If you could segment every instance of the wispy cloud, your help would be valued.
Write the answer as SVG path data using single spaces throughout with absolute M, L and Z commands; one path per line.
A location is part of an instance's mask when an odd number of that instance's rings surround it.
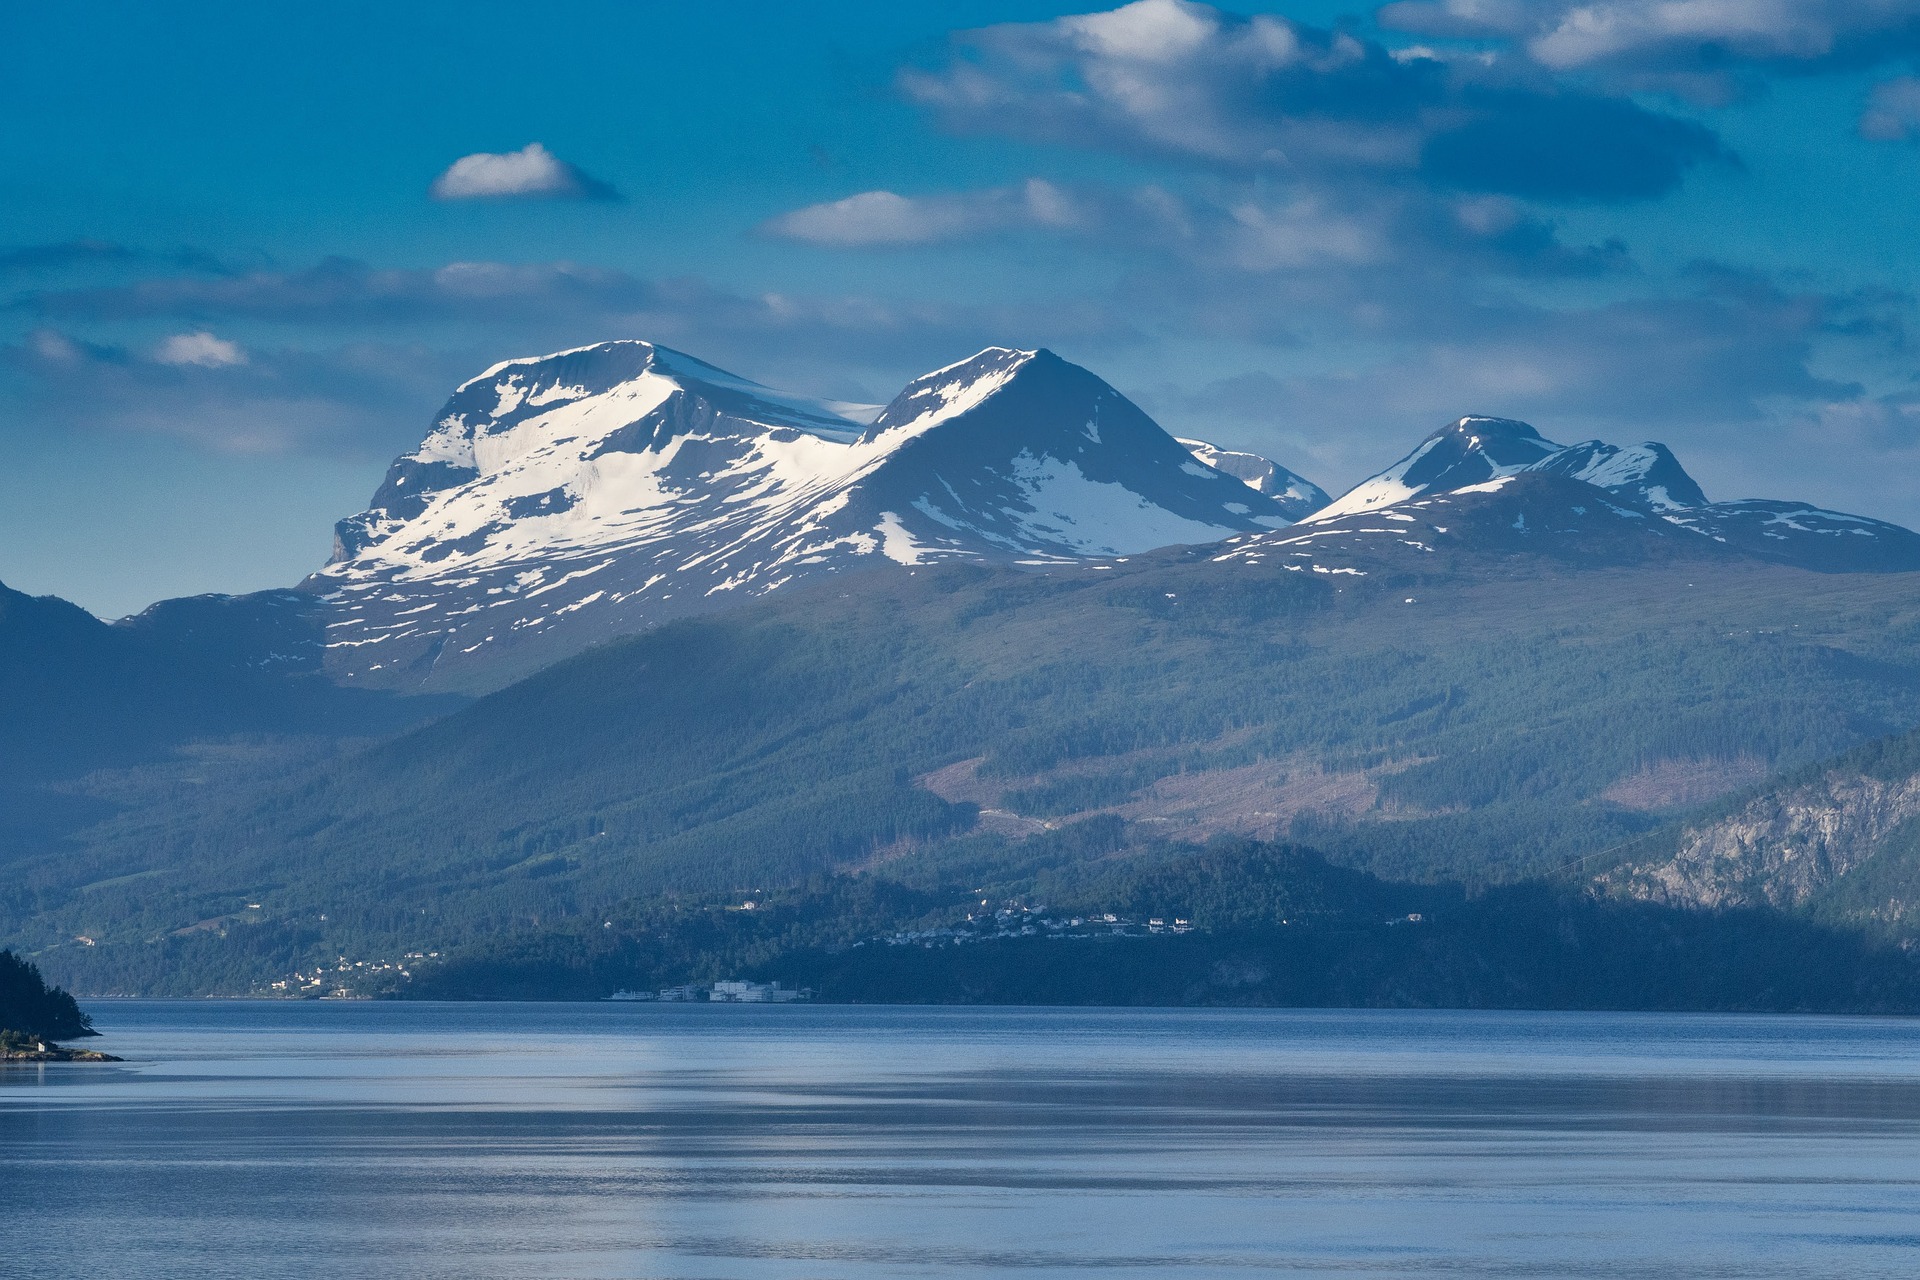
M 158 363 L 175 366 L 193 365 L 208 368 L 221 368 L 249 363 L 247 354 L 237 343 L 217 337 L 207 331 L 170 335 L 157 346 L 153 357 Z
M 537 141 L 517 151 L 502 153 L 476 153 L 460 157 L 436 178 L 429 189 L 433 198 L 445 201 L 484 199 L 614 200 L 621 198 L 612 186 L 595 179 L 576 166 L 559 158 Z
M 1510 197 L 1438 193 L 1407 185 L 1359 187 L 1328 182 L 1272 185 L 1217 179 L 1176 191 L 1158 184 L 1121 188 L 1083 184 L 1067 186 L 1035 178 L 1017 186 L 915 197 L 878 190 L 796 210 L 762 224 L 761 233 L 837 250 L 961 243 L 1012 234 L 1051 235 L 1139 263 L 1175 262 L 1209 271 L 1266 273 L 1343 270 L 1401 264 L 1422 269 L 1477 270 L 1505 276 L 1591 276 L 1615 273 L 1629 265 L 1618 243 L 1582 247 L 1563 244 L 1555 228 Z
M 1874 141 L 1900 141 L 1920 137 L 1920 77 L 1898 77 L 1875 85 L 1859 122 L 1861 136 Z
M 217 278 L 175 273 L 112 286 L 36 291 L 19 304 L 43 324 L 0 350 L 15 430 L 36 423 L 71 431 L 133 430 L 174 436 L 219 450 L 387 458 L 416 441 L 432 410 L 455 384 L 504 356 L 536 354 L 616 337 L 640 337 L 666 342 L 742 372 L 844 399 L 884 398 L 909 376 L 995 342 L 1080 344 L 1108 349 L 1140 337 L 1132 320 L 1101 300 L 980 304 L 856 294 L 739 293 L 689 278 L 656 280 L 574 264 L 451 263 L 433 269 L 381 270 L 340 258 L 310 268 Z M 149 330 L 158 322 L 173 330 L 163 338 L 102 343 L 85 334 Z
M 0 250 L 0 277 L 60 275 L 92 268 L 107 271 L 150 270 L 158 266 L 215 274 L 225 274 L 230 268 L 204 249 L 184 248 L 169 252 L 155 252 L 97 239 L 78 238 L 59 242 L 16 246 Z
M 733 292 L 695 278 L 647 279 L 613 269 L 570 263 L 455 262 L 432 268 L 382 269 L 344 258 L 330 258 L 310 268 L 213 278 L 178 273 L 111 286 L 39 291 L 25 295 L 17 305 L 52 322 L 71 324 L 167 319 L 207 325 L 242 322 L 327 329 L 342 327 L 415 329 L 423 325 L 484 326 L 496 342 L 574 342 L 629 336 L 715 340 L 729 345 L 749 336 L 783 336 L 796 350 L 856 352 L 862 343 L 889 353 L 897 344 L 941 344 L 978 338 L 1024 339 L 1053 325 L 1066 335 L 1113 334 L 1128 328 L 1084 303 L 1010 308 L 895 299 L 870 295 L 809 295 Z
M 174 437 L 219 454 L 307 454 L 377 460 L 391 455 L 419 434 L 419 424 L 467 363 L 413 344 L 350 343 L 314 350 L 283 346 L 247 350 L 207 333 L 176 334 L 149 350 L 89 341 L 46 327 L 27 334 L 17 345 L 0 345 L 0 367 L 14 387 L 14 407 L 8 429 L 96 436 L 126 433 Z
M 866 191 L 836 201 L 808 206 L 771 219 L 760 229 L 767 234 L 808 243 L 845 247 L 916 245 L 971 239 L 997 232 L 1028 229 L 1062 230 L 1086 224 L 1090 215 L 1071 194 L 1052 183 L 1035 177 L 1018 186 L 910 198 L 885 190 Z
M 74 266 L 107 263 L 122 263 L 136 260 L 140 255 L 125 246 L 109 242 L 83 238 L 55 243 L 20 246 L 0 251 L 0 275 L 66 269 Z

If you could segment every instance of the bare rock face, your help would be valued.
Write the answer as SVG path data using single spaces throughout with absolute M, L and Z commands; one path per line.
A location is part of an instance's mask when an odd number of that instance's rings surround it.
M 1624 896 L 1670 905 L 1709 908 L 1759 906 L 1798 908 L 1872 860 L 1895 829 L 1920 815 L 1920 774 L 1893 781 L 1848 771 L 1835 771 L 1813 783 L 1756 798 L 1730 816 L 1686 830 L 1678 851 L 1666 859 L 1618 868 L 1599 877 L 1602 887 Z

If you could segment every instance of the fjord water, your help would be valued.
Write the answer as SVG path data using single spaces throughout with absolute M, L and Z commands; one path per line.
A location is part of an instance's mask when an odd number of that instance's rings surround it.
M 1247 1276 L 1905 1277 L 1920 1273 L 1920 1024 L 1898 1020 L 1596 1014 L 183 1002 L 95 1002 L 104 1047 L 127 1063 L 0 1069 L 0 1262 L 37 1277 L 910 1277 L 998 1275 Z

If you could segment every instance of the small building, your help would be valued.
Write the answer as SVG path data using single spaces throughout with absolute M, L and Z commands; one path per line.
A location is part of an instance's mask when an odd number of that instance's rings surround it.
M 805 999 L 809 993 L 783 987 L 778 982 L 767 984 L 736 980 L 714 982 L 708 999 L 713 1002 L 758 1003 L 784 1003 Z

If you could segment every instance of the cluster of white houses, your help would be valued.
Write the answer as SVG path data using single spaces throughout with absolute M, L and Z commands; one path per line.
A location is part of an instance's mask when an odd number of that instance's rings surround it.
M 783 987 L 779 982 L 760 983 L 727 979 L 710 985 L 694 984 L 665 988 L 658 991 L 617 991 L 607 998 L 616 1001 L 703 1002 L 740 1003 L 785 1003 L 806 1000 L 813 994 L 810 990 Z

